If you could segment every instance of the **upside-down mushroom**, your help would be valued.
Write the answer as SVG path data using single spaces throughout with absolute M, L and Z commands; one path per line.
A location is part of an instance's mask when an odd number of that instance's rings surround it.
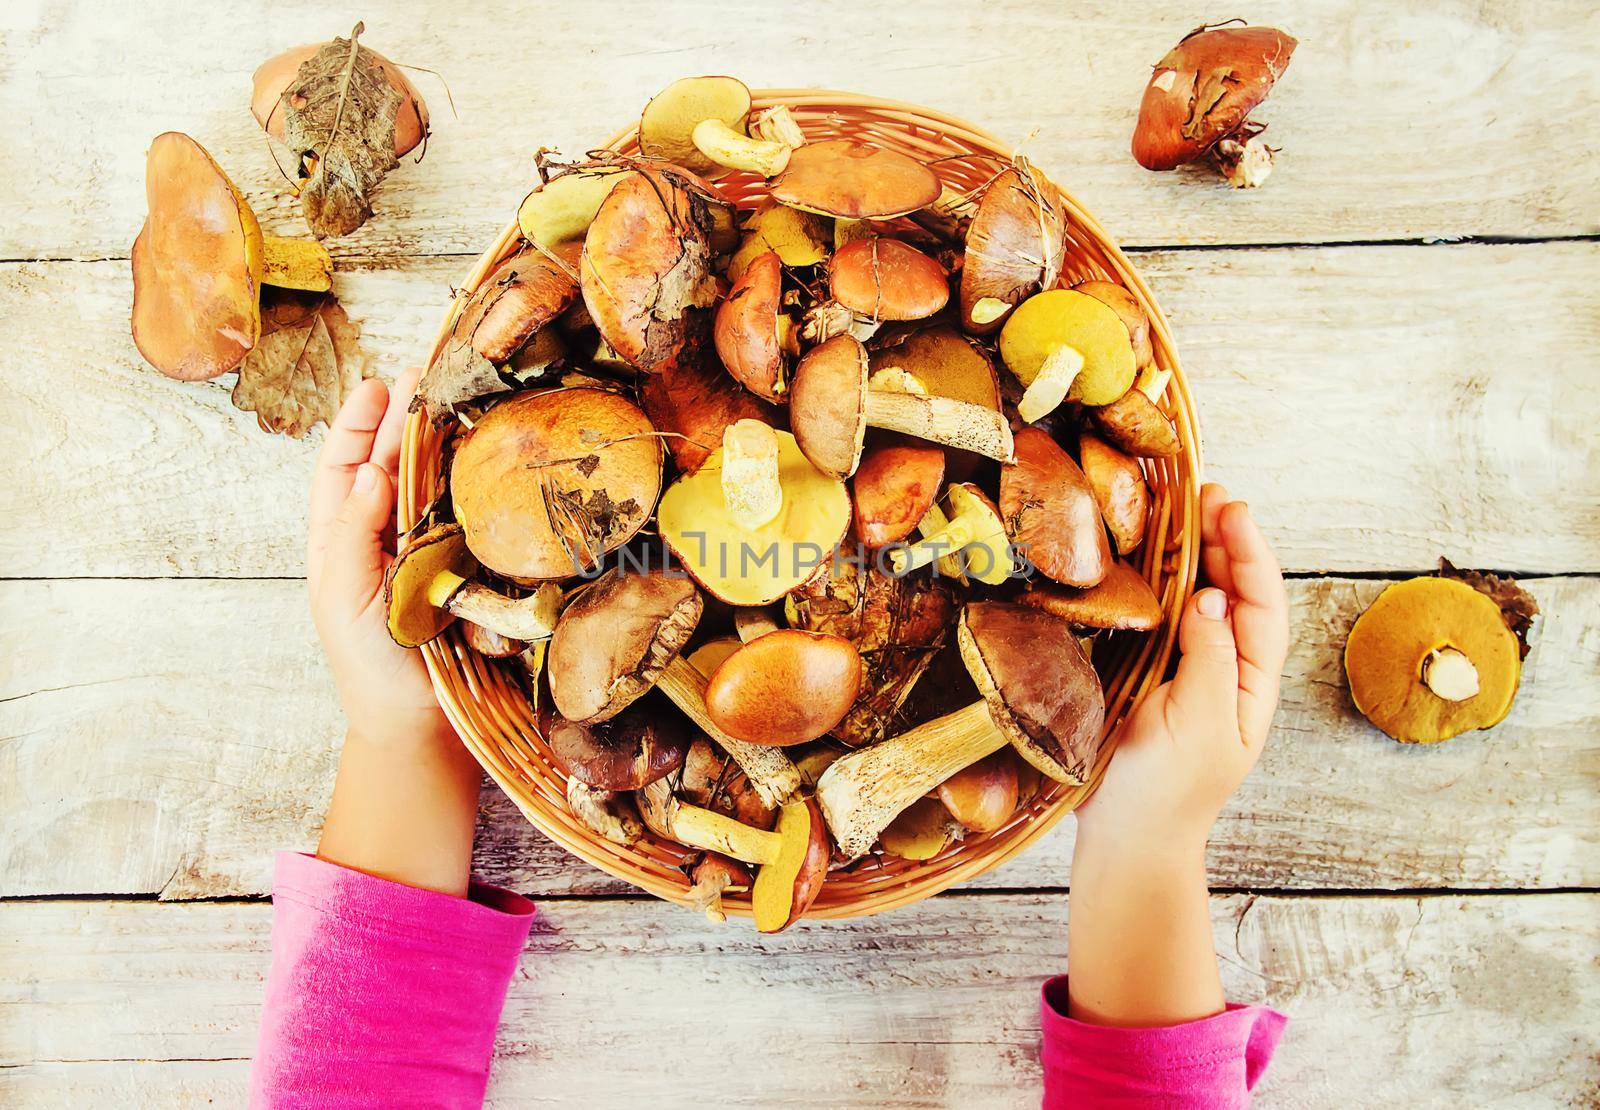
M 816 265 L 828 257 L 831 241 L 830 221 L 821 215 L 796 209 L 769 199 L 759 203 L 746 220 L 741 243 L 728 262 L 727 278 L 737 283 L 753 260 L 770 251 L 777 254 L 783 266 L 801 268 Z
M 891 564 L 896 575 L 903 575 L 914 569 L 939 562 L 943 574 L 951 565 L 940 560 L 959 559 L 960 572 L 988 585 L 1001 585 L 1017 571 L 1016 555 L 999 509 L 978 487 L 970 483 L 955 483 L 948 488 L 938 528 L 924 528 L 922 538 L 915 543 L 891 552 Z
M 320 292 L 331 289 L 331 258 L 319 242 L 265 236 L 250 205 L 209 153 L 187 134 L 167 132 L 155 137 L 146 156 L 147 216 L 130 252 L 133 280 L 132 335 L 143 358 L 162 373 L 178 380 L 206 380 L 237 368 L 261 338 L 261 285 Z
M 1007 535 L 1015 546 L 1044 576 L 1068 586 L 1085 587 L 1099 583 L 1113 559 L 1094 493 L 1083 471 L 1047 432 L 1032 426 L 1017 433 L 1015 440 L 1016 461 L 1001 468 L 999 503 Z
M 873 746 L 841 757 L 819 778 L 817 796 L 842 856 L 852 860 L 864 854 L 899 813 L 952 775 L 1012 743 L 1022 757 L 1057 782 L 1086 782 L 1100 748 L 1104 706 L 1099 679 L 1068 624 L 1040 611 L 1004 602 L 969 602 L 957 627 L 962 657 L 984 699 Z
M 785 169 L 793 147 L 803 145 L 804 137 L 793 124 L 779 131 L 768 125 L 767 135 L 752 137 L 746 128 L 752 104 L 749 88 L 735 78 L 723 76 L 681 78 L 653 97 L 642 113 L 639 130 L 640 152 L 706 177 L 733 169 L 771 177 Z
M 395 558 L 385 576 L 384 594 L 389 635 L 402 647 L 415 648 L 434 640 L 459 618 L 510 639 L 527 642 L 550 638 L 555 625 L 562 590 L 547 582 L 527 598 L 510 598 L 470 579 L 478 570 L 478 563 L 469 550 L 460 524 L 438 524 L 410 542 Z
M 1073 290 L 1052 289 L 1032 296 L 1013 311 L 1000 332 L 999 347 L 1002 360 L 1027 389 L 1018 405 L 1018 415 L 1029 424 L 1040 419 L 1069 398 L 1087 405 L 1105 405 L 1122 395 L 1134 381 L 1136 365 L 1130 333 L 1115 310 L 1093 296 Z

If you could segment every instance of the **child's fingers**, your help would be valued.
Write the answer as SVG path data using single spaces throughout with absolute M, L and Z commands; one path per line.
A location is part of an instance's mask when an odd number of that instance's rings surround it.
M 360 384 L 346 400 L 335 417 L 317 461 L 311 492 L 308 537 L 308 574 L 314 585 L 321 572 L 324 552 L 334 520 L 345 503 L 359 466 L 371 457 L 374 439 L 388 406 L 388 389 L 380 379 L 368 379 Z
M 319 598 L 337 607 L 347 619 L 366 608 L 381 589 L 386 561 L 383 543 L 385 529 L 393 513 L 393 484 L 386 471 L 376 463 L 360 464 L 348 494 L 328 530 Z
M 390 403 L 375 437 L 371 460 L 384 468 L 393 477 L 397 471 L 401 442 L 408 415 L 409 406 L 422 372 L 421 367 L 414 367 L 401 374 L 390 389 Z
M 1222 510 L 1228 502 L 1228 495 L 1225 488 L 1215 483 L 1208 483 L 1201 489 L 1200 506 L 1202 543 L 1201 550 L 1202 570 L 1207 581 L 1230 595 L 1234 593 L 1232 575 L 1227 552 L 1223 540 L 1221 525 Z
M 1240 723 L 1245 739 L 1254 745 L 1264 740 L 1277 704 L 1279 683 L 1288 648 L 1288 602 L 1282 576 L 1274 553 L 1243 503 L 1231 503 L 1222 510 L 1220 525 L 1235 584 L 1233 625 L 1238 644 L 1240 691 Z
M 1197 592 L 1190 600 L 1182 617 L 1179 632 L 1180 659 L 1175 676 L 1171 696 L 1187 721 L 1203 720 L 1220 713 L 1232 714 L 1236 706 L 1239 676 L 1237 649 L 1229 616 L 1229 601 L 1226 594 L 1214 587 Z

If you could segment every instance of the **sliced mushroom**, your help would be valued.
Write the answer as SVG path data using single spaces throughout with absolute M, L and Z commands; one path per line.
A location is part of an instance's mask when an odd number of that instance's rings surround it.
M 385 578 L 385 602 L 389 634 L 401 647 L 414 648 L 430 642 L 445 631 L 458 617 L 508 638 L 527 642 L 551 637 L 562 593 L 557 586 L 547 583 L 525 598 L 510 598 L 470 579 L 478 570 L 478 563 L 469 552 L 462 528 L 453 522 L 435 526 L 413 540 L 392 562 Z
M 873 320 L 901 321 L 922 319 L 938 313 L 949 300 L 949 287 L 945 269 L 934 259 L 897 239 L 875 236 L 848 243 L 836 251 L 829 262 L 829 288 L 833 299 L 855 313 Z
M 1016 599 L 1021 603 L 1046 611 L 1080 628 L 1149 631 L 1159 626 L 1162 612 L 1160 600 L 1144 577 L 1125 562 L 1112 561 L 1100 583 L 1085 589 L 1076 589 L 1047 582 L 1035 582 Z
M 984 700 L 836 761 L 821 777 L 816 794 L 842 856 L 852 860 L 867 852 L 898 813 L 954 774 L 1011 743 L 1026 760 L 1058 782 L 1085 782 L 1099 750 L 1105 705 L 1098 677 L 1083 654 L 1070 625 L 1038 610 L 1003 602 L 969 602 L 957 627 L 962 656 Z
M 784 172 L 772 183 L 771 194 L 775 199 L 794 208 L 849 219 L 891 219 L 931 205 L 940 195 L 940 182 L 936 175 L 926 166 L 902 154 L 853 139 L 840 139 L 808 144 L 792 152 Z
M 1093 296 L 1072 290 L 1052 289 L 1032 296 L 1011 313 L 1000 333 L 999 348 L 1003 361 L 1027 389 L 1018 407 L 1019 416 L 1029 424 L 1042 418 L 1067 398 L 1096 406 L 1115 400 L 1133 383 L 1136 368 L 1131 336 L 1115 310 Z
M 1058 199 L 1024 162 L 999 174 L 985 190 L 966 234 L 965 255 L 960 284 L 962 327 L 971 334 L 986 335 L 998 329 L 1005 314 L 1031 295 L 1054 286 L 1060 274 L 1065 252 L 1066 219 Z
M 1019 551 L 1046 577 L 1066 585 L 1081 587 L 1093 586 L 1103 578 L 1111 562 L 1111 552 L 1096 500 L 1087 478 L 1070 456 L 1044 430 L 1029 426 L 1016 435 L 1016 461 L 1002 468 L 1000 482 L 1000 506 L 1007 535 Z
M 1085 432 L 1079 436 L 1079 456 L 1080 464 L 1119 555 L 1125 556 L 1136 550 L 1143 541 L 1151 500 L 1150 491 L 1142 469 L 1136 460 L 1111 446 L 1098 436 Z
M 864 346 L 851 335 L 838 335 L 807 352 L 796 368 L 791 388 L 790 417 L 796 439 L 807 456 L 822 472 L 841 478 L 851 476 L 859 465 L 867 427 L 877 427 L 1003 460 L 1011 458 L 1011 428 L 999 413 L 984 407 L 940 397 L 868 388 L 869 364 Z
M 725 660 L 708 679 L 705 696 L 708 714 L 723 732 L 750 743 L 778 747 L 809 742 L 831 731 L 849 711 L 861 686 L 862 662 L 856 647 L 844 638 L 797 629 L 778 629 L 753 639 Z

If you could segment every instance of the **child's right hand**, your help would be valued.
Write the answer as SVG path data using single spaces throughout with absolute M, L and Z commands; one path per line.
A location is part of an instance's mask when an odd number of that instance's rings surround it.
M 1263 748 L 1278 700 L 1279 679 L 1288 649 L 1287 596 L 1276 558 L 1243 502 L 1229 502 L 1224 488 L 1210 483 L 1201 491 L 1202 569 L 1211 586 L 1193 595 L 1181 619 L 1179 643 L 1182 654 L 1174 679 L 1152 691 L 1122 727 L 1115 752 L 1099 789 L 1078 812 L 1080 838 L 1110 847 L 1203 849 L 1211 827 L 1227 800 L 1255 764 Z

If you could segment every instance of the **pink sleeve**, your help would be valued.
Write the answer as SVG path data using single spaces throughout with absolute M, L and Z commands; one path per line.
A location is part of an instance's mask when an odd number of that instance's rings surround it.
M 1215 1110 L 1249 1106 L 1251 1091 L 1268 1064 L 1288 1018 L 1266 1007 L 1229 1004 L 1223 1013 L 1181 1025 L 1151 1028 L 1125 1028 L 1091 1025 L 1067 1017 L 1067 977 L 1057 977 L 1044 984 L 1042 1003 L 1044 1110 L 1063 1108 L 1162 1106 Z
M 276 864 L 271 966 L 251 1084 L 251 1107 L 332 1107 L 392 1105 L 479 1106 L 483 1097 L 500 1011 L 535 911 L 526 898 L 476 883 L 465 899 L 410 887 L 342 868 L 311 856 L 281 852 Z

